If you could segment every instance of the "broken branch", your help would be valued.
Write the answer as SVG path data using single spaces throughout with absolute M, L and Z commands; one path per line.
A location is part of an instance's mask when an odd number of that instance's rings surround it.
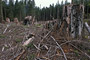
M 57 45 L 61 50 L 65 59 L 66 60 L 67 60 L 66 56 L 62 48 L 57 42 L 53 36 L 50 37 L 55 41 L 55 42 Z
M 3 33 L 4 34 L 7 30 L 9 26 L 8 24 L 7 26 Z
M 81 50 L 72 44 L 70 43 L 68 43 L 72 46 L 85 55 L 90 59 L 90 56 L 86 53 Z
M 23 46 L 26 46 L 34 40 L 34 37 L 30 38 L 26 41 L 24 42 Z
M 25 50 L 23 50 L 16 58 L 15 60 L 19 60 L 21 56 L 25 53 Z

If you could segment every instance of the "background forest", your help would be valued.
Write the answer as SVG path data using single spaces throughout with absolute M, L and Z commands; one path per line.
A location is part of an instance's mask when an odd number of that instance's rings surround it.
M 13 20 L 13 18 L 17 17 L 20 21 L 24 19 L 24 17 L 30 15 L 35 16 L 38 21 L 41 20 L 52 20 L 53 18 L 56 19 L 61 19 L 62 17 L 63 6 L 69 4 L 71 4 L 66 0 L 64 4 L 63 1 L 64 0 L 62 0 L 61 5 L 58 1 L 60 0 L 57 0 L 57 1 L 56 5 L 52 4 L 48 7 L 44 7 L 42 8 L 38 7 L 35 5 L 35 1 L 33 0 L 19 0 L 21 1 L 15 0 L 17 1 L 12 0 L 6 1 L 8 0 L 0 0 L 0 21 L 7 19 L 5 18 L 8 17 L 12 20 Z M 77 4 L 84 4 L 85 6 L 85 18 L 89 18 L 90 16 L 90 0 L 72 0 L 72 3 Z

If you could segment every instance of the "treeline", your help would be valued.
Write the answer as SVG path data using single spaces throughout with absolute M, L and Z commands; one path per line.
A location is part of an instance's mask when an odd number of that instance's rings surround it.
M 63 0 L 61 4 L 60 5 L 58 1 L 56 4 L 57 5 L 51 4 L 50 7 L 44 7 L 41 9 L 38 7 L 36 7 L 36 14 L 37 12 L 36 17 L 38 20 L 48 20 L 57 19 L 61 18 L 62 14 L 63 6 Z
M 0 21 L 3 20 L 7 19 L 5 18 L 8 17 L 12 20 L 13 20 L 13 18 L 17 17 L 20 21 L 24 19 L 24 17 L 30 15 L 28 16 L 32 15 L 30 16 L 36 16 L 34 17 L 38 20 L 48 20 L 57 19 L 61 19 L 62 17 L 63 10 L 63 6 L 66 5 L 71 4 L 66 0 L 64 4 L 63 1 L 63 0 L 61 1 L 63 2 L 59 3 L 59 0 L 57 1 L 56 5 L 52 4 L 48 7 L 44 7 L 42 8 L 35 6 L 35 1 L 33 0 L 19 0 L 21 1 L 15 0 L 17 1 L 12 0 L 6 1 L 8 0 L 2 0 L 4 1 L 0 0 L 0 18 L 1 20 Z M 90 16 L 89 12 L 90 14 L 90 0 L 72 0 L 72 3 L 75 4 L 84 4 L 85 6 L 85 15 L 84 13 L 86 19 L 87 18 Z
M 24 19 L 25 16 L 30 15 L 34 16 L 35 11 L 34 13 L 35 8 L 35 4 L 34 0 L 22 0 L 20 1 L 16 0 L 16 2 L 13 0 L 8 0 L 10 1 L 4 0 L 6 1 L 2 1 L 2 4 L 3 16 L 4 21 L 6 17 L 8 17 L 12 20 L 14 20 L 12 19 L 16 17 L 20 20 Z

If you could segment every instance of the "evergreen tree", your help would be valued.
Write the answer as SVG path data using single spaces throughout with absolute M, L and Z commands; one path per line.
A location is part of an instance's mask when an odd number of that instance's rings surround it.
M 65 0 L 65 5 L 68 3 L 68 2 L 69 1 Z
M 8 16 L 6 17 L 9 17 L 12 21 L 14 17 L 14 0 L 9 0 L 8 11 L 7 10 Z
M 18 0 L 16 0 L 14 8 L 14 17 L 18 17 L 19 15 L 19 11 L 20 13 L 19 9 L 20 9 Z
M 6 17 L 7 13 L 6 14 L 7 4 L 7 0 L 3 1 L 2 0 L 2 4 L 3 16 L 4 16 L 3 18 L 5 21 Z
M 2 6 L 2 0 L 0 0 L 0 22 L 2 22 L 3 18 Z
M 32 10 L 32 16 L 36 15 L 35 14 L 35 1 L 33 0 L 32 0 L 31 4 L 32 2 L 32 7 L 31 12 Z
M 19 12 L 20 10 L 19 16 L 20 14 L 20 20 L 23 20 L 26 15 L 25 10 L 25 5 L 23 1 L 23 0 L 19 2 L 20 7 L 19 10 L 20 8 Z
M 29 0 L 26 6 L 27 10 L 27 15 L 31 15 L 34 16 L 35 14 L 35 1 L 33 0 Z

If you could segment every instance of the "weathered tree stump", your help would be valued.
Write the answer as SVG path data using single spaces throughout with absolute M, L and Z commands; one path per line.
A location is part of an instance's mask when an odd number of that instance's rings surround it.
M 70 37 L 71 36 L 73 37 L 71 38 L 80 37 L 82 32 L 83 26 L 83 20 L 84 10 L 84 6 L 82 5 L 75 5 L 71 4 L 69 5 L 65 5 L 63 9 L 63 21 L 67 22 L 66 26 L 67 24 L 66 29 L 66 31 L 70 33 Z

